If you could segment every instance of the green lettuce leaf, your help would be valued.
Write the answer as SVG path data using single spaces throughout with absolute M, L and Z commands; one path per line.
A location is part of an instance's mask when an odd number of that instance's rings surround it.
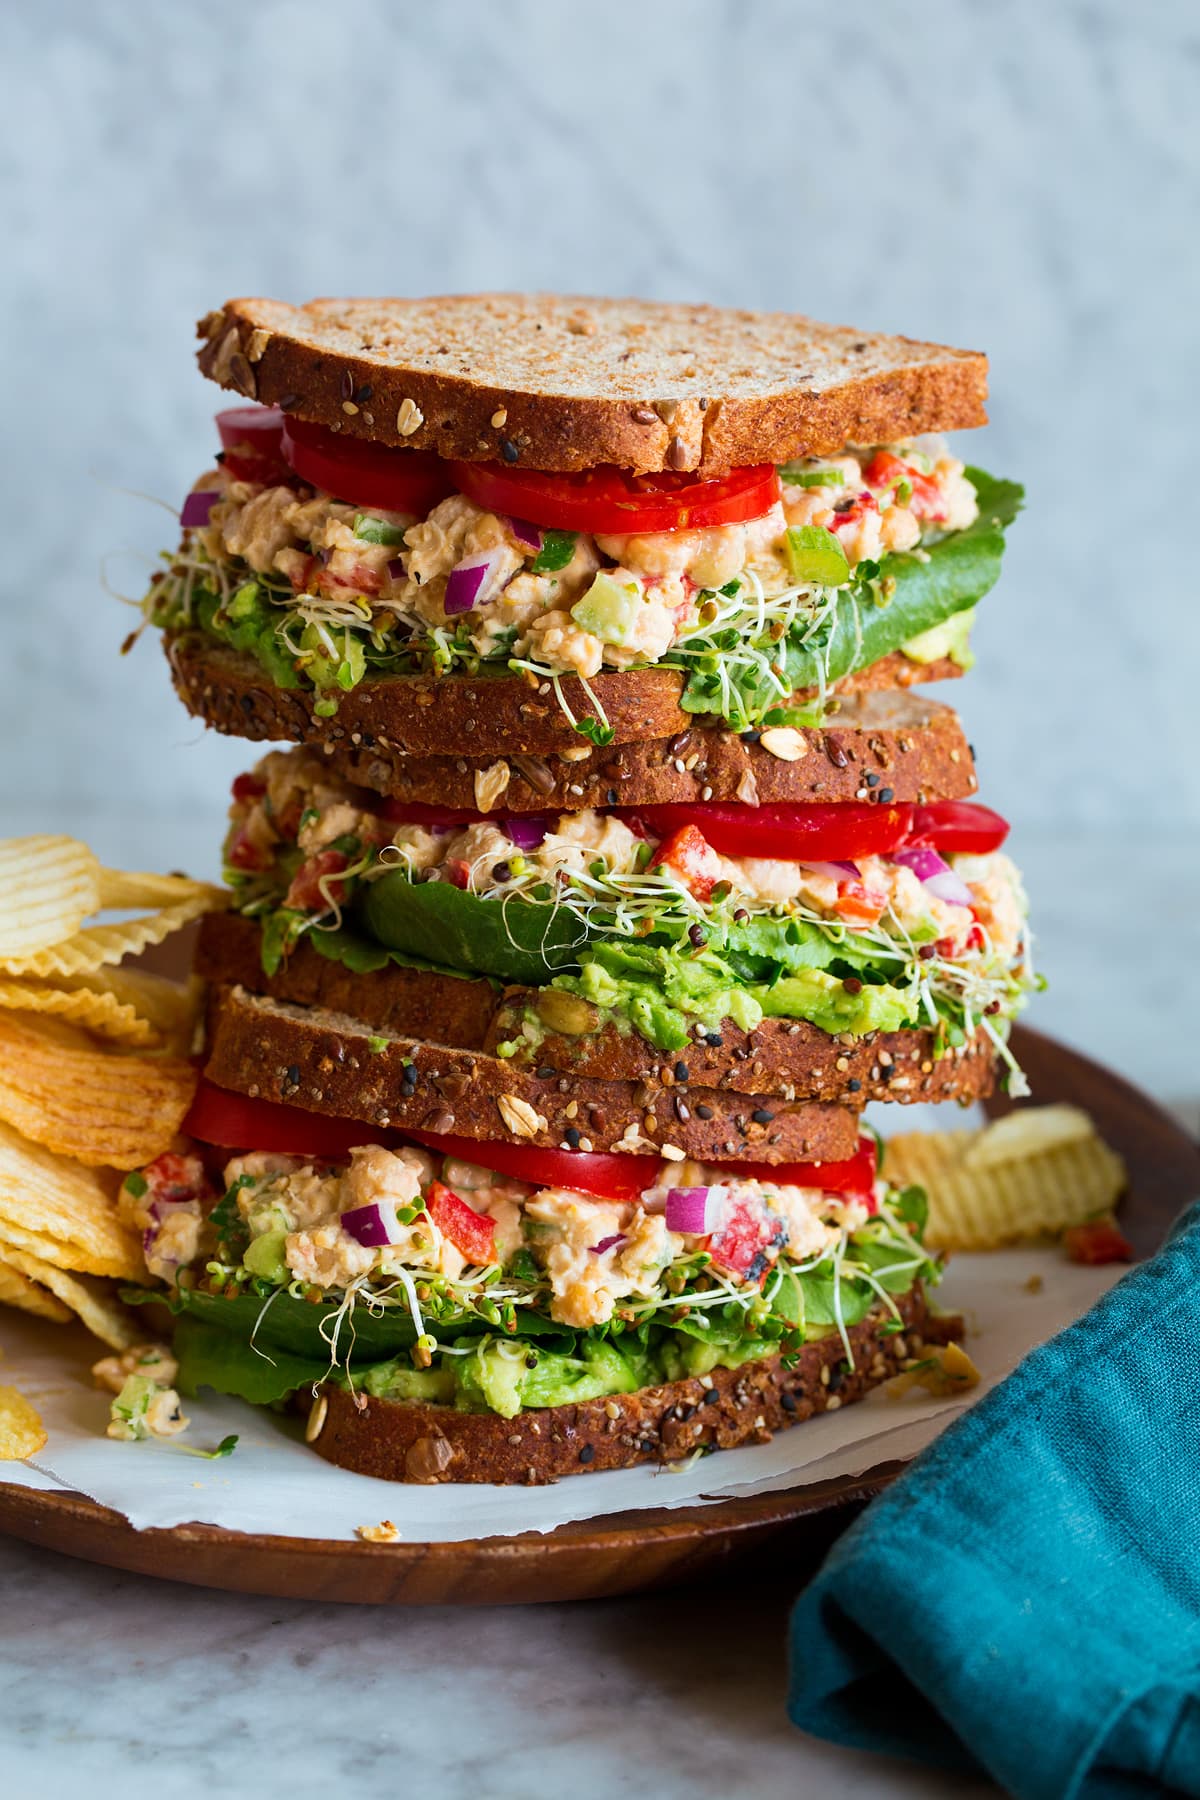
M 980 512 L 974 524 L 927 547 L 927 561 L 906 553 L 889 553 L 878 567 L 879 579 L 896 582 L 891 598 L 882 605 L 877 588 L 864 581 L 853 582 L 840 598 L 828 647 L 824 651 L 788 644 L 783 675 L 793 689 L 819 687 L 822 660 L 830 683 L 873 664 L 956 613 L 974 606 L 987 594 L 999 576 L 1004 545 L 1004 527 L 1015 518 L 1023 499 L 1023 487 L 970 467 L 965 472 L 977 489 Z M 689 712 L 719 711 L 720 682 L 713 673 L 690 672 L 680 705 Z M 779 699 L 769 683 L 747 676 L 753 691 L 738 691 L 746 718 L 756 718 Z
M 567 909 L 514 898 L 507 901 L 486 899 L 443 882 L 413 883 L 404 871 L 395 871 L 370 884 L 359 903 L 363 924 L 379 942 L 410 957 L 427 958 L 431 963 L 523 985 L 539 985 L 558 971 L 577 966 L 577 952 L 589 936 L 587 927 Z

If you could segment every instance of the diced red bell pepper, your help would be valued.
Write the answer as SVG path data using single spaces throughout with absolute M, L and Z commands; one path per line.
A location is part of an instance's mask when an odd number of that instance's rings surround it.
M 696 825 L 688 823 L 660 844 L 650 861 L 649 868 L 663 867 L 676 876 L 702 904 L 709 901 L 714 887 L 722 878 L 721 861 Z
M 770 1268 L 787 1237 L 786 1223 L 781 1216 L 771 1212 L 762 1204 L 743 1196 L 731 1202 L 720 1229 L 709 1238 L 708 1247 L 714 1266 L 748 1281 L 759 1279 Z
M 843 502 L 835 506 L 830 528 L 835 533 L 842 528 L 857 523 L 868 512 L 878 512 L 878 505 L 873 495 L 868 490 L 863 490 L 848 502 Z
M 471 1265 L 483 1265 L 494 1261 L 495 1221 L 489 1216 L 476 1211 L 444 1184 L 435 1180 L 424 1193 L 426 1209 L 440 1231 L 464 1256 Z
M 845 923 L 867 925 L 874 924 L 882 915 L 888 905 L 887 896 L 876 894 L 860 882 L 851 880 L 839 883 L 838 896 L 833 909 Z
M 208 1199 L 214 1195 L 200 1155 L 166 1152 L 141 1168 L 139 1172 L 146 1183 L 146 1199 L 147 1207 L 154 1203 L 173 1204 L 195 1199 Z
M 324 911 L 341 902 L 345 892 L 345 883 L 332 878 L 341 874 L 349 865 L 347 855 L 337 850 L 323 850 L 307 860 L 297 871 L 289 887 L 284 903 L 285 907 L 305 911 Z
M 252 801 L 262 796 L 266 790 L 266 783 L 264 779 L 253 773 L 248 772 L 237 775 L 232 784 L 232 798 L 238 802 Z
M 946 502 L 936 482 L 911 465 L 887 451 L 878 451 L 864 472 L 864 478 L 871 488 L 881 491 L 902 480 L 911 485 L 911 497 L 907 503 L 916 517 L 933 521 L 944 521 L 948 515 Z
M 464 890 L 468 888 L 470 879 L 471 864 L 463 859 L 453 858 L 447 860 L 444 865 L 445 877 L 449 884 Z
M 383 573 L 357 561 L 353 564 L 349 575 L 333 574 L 323 568 L 317 579 L 317 585 L 323 592 L 333 595 L 339 593 L 352 592 L 368 594 L 379 594 L 383 584 Z
M 225 859 L 229 866 L 242 872 L 253 873 L 261 872 L 270 866 L 273 853 L 267 848 L 254 842 L 243 826 L 233 834 L 225 853 Z
M 1132 1261 L 1134 1257 L 1133 1247 L 1112 1219 L 1099 1219 L 1066 1229 L 1062 1239 L 1068 1258 L 1073 1262 L 1089 1266 Z

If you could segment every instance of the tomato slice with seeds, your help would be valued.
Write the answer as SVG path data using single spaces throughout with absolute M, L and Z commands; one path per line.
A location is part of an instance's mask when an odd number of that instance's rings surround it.
M 850 803 L 753 806 L 712 802 L 708 803 L 672 803 L 616 811 L 631 825 L 639 819 L 655 837 L 667 839 L 686 826 L 694 826 L 713 850 L 725 855 L 819 862 L 837 861 L 887 853 L 905 843 L 914 810 L 911 805 Z
M 932 847 L 943 853 L 985 854 L 1000 848 L 1008 836 L 1010 828 L 1008 822 L 994 810 L 975 802 L 959 801 L 942 801 L 914 807 L 911 831 L 906 848 Z
M 223 1089 L 201 1076 L 181 1131 L 201 1142 L 232 1151 L 263 1151 L 304 1156 L 335 1162 L 346 1160 L 353 1148 L 376 1142 L 390 1148 L 407 1141 L 537 1187 L 562 1187 L 603 1199 L 636 1201 L 655 1180 L 661 1166 L 656 1158 L 640 1155 L 548 1149 L 413 1130 L 382 1129 L 356 1121 L 314 1114 L 296 1106 L 244 1095 Z M 877 1154 L 875 1140 L 864 1135 L 855 1157 L 840 1162 L 771 1164 L 752 1162 L 720 1165 L 722 1180 L 760 1181 L 819 1189 L 861 1199 L 874 1211 L 873 1189 Z
M 204 1143 L 231 1150 L 276 1152 L 333 1161 L 345 1160 L 354 1147 L 380 1141 L 379 1129 L 354 1121 L 312 1114 L 298 1107 L 228 1091 L 201 1077 L 181 1130 Z M 396 1134 L 383 1134 L 389 1142 L 395 1142 Z
M 557 473 L 519 468 L 500 463 L 455 461 L 448 465 L 462 494 L 486 510 L 523 519 L 542 527 L 614 535 L 661 532 L 745 522 L 764 516 L 780 497 L 779 476 L 772 464 L 740 468 L 718 478 L 703 480 L 692 474 L 659 473 L 639 476 L 609 465 L 575 473 Z
M 305 482 L 341 500 L 378 509 L 423 517 L 454 489 L 448 465 L 430 452 L 397 449 L 337 434 L 320 425 L 289 416 L 283 422 L 282 453 L 291 469 Z
M 280 408 L 253 405 L 222 410 L 215 419 L 224 454 L 224 466 L 236 479 L 268 485 L 273 485 L 287 480 L 290 474 L 281 446 L 284 416 Z

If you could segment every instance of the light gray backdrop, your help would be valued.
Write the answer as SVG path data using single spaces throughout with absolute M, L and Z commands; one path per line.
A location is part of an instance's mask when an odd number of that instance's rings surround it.
M 192 321 L 230 294 L 415 293 L 511 285 L 774 306 L 988 350 L 992 358 L 993 422 L 970 453 L 1030 487 L 1003 581 L 980 616 L 977 671 L 956 692 L 978 750 L 985 797 L 1014 816 L 1054 987 L 1037 1016 L 1177 1097 L 1200 1084 L 1184 1060 L 1196 987 L 1196 781 L 1195 374 L 1200 315 L 1196 14 L 1186 5 L 987 0 L 828 7 L 795 0 L 450 0 L 446 3 L 54 0 L 9 11 L 5 34 L 3 226 L 5 703 L 3 830 L 72 829 L 127 862 L 215 871 L 227 782 L 249 753 L 205 735 L 182 715 L 151 638 L 123 663 L 116 651 L 133 618 L 104 589 L 138 593 L 154 553 L 173 540 L 172 509 L 210 452 L 216 392 L 193 369 Z

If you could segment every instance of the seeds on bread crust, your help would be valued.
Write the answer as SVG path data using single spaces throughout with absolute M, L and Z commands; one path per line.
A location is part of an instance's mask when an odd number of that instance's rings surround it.
M 986 423 L 987 360 L 978 353 L 822 324 L 791 314 L 569 296 L 485 294 L 423 300 L 317 300 L 299 308 L 261 298 L 230 299 L 220 311 L 225 339 L 212 338 L 212 313 L 201 324 L 200 369 L 224 386 L 233 385 L 229 359 L 260 331 L 270 334 L 258 368 L 258 396 L 268 404 L 297 391 L 305 396 L 304 416 L 380 443 L 408 445 L 467 460 L 517 458 L 526 467 L 569 471 L 611 462 L 640 472 L 696 470 L 704 478 L 753 464 L 836 452 L 849 443 L 874 443 Z M 344 379 L 375 392 L 374 423 L 340 414 Z

